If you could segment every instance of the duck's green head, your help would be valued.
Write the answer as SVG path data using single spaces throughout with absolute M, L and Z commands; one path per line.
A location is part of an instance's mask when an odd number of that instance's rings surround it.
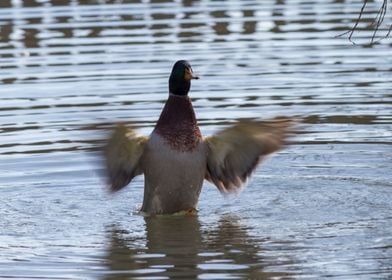
M 169 80 L 169 92 L 175 95 L 186 96 L 188 93 L 190 89 L 191 83 L 191 79 L 199 79 L 198 77 L 194 75 L 191 66 L 188 61 L 183 60 L 179 60 L 174 64 Z

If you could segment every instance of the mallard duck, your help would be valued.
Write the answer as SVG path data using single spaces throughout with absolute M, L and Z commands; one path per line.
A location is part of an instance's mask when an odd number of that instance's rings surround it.
M 154 129 L 149 137 L 138 135 L 134 129 L 121 125 L 117 125 L 108 139 L 104 151 L 107 172 L 110 189 L 115 192 L 128 185 L 135 176 L 143 174 L 145 179 L 144 196 L 141 211 L 150 214 L 170 214 L 182 211 L 192 211 L 196 208 L 204 180 L 211 182 L 223 193 L 232 193 L 240 190 L 257 165 L 268 155 L 281 149 L 290 133 L 292 124 L 291 120 L 284 118 L 280 118 L 265 122 L 259 121 L 240 121 L 214 135 L 203 138 L 199 128 L 191 100 L 188 95 L 191 85 L 191 80 L 199 78 L 194 75 L 190 63 L 181 59 L 174 64 L 169 80 L 169 96 Z

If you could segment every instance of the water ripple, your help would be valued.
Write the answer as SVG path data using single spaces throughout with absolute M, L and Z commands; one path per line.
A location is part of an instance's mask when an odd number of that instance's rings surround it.
M 207 1 L 179 1 L 1 0 L 0 5 L 0 191 L 2 195 L 0 230 L 0 278 L 52 279 L 179 278 L 223 279 L 228 278 L 279 279 L 296 278 L 343 278 L 351 279 L 388 278 L 391 274 L 391 177 L 392 111 L 390 38 L 372 46 L 351 45 L 345 38 L 334 38 L 352 26 L 363 1 Z M 209 135 L 241 118 L 268 119 L 282 114 L 303 118 L 302 130 L 291 145 L 261 167 L 240 196 L 223 200 L 215 189 L 207 187 L 202 192 L 199 216 L 193 219 L 174 218 L 150 219 L 137 215 L 143 192 L 143 178 L 137 178 L 128 192 L 109 198 L 105 191 L 97 151 L 109 128 L 116 122 L 131 124 L 144 134 L 151 132 L 167 97 L 167 79 L 174 60 L 188 58 L 201 79 L 193 83 L 191 95 L 203 134 Z M 368 4 L 356 41 L 366 41 L 373 34 L 367 25 L 379 8 L 377 0 Z

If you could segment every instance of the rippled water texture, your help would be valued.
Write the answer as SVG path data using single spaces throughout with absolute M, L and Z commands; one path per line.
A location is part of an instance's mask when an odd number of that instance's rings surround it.
M 301 0 L 190 1 L 0 0 L 0 278 L 35 279 L 157 279 L 178 278 L 223 279 L 228 278 L 277 279 L 390 279 L 392 275 L 392 78 L 391 38 L 369 47 L 363 44 L 373 35 L 365 26 L 378 10 L 380 2 L 368 2 L 360 32 L 355 34 L 356 45 L 336 36 L 353 26 L 363 1 Z M 105 191 L 96 150 L 109 127 L 117 121 L 132 124 L 145 134 L 150 133 L 167 96 L 167 80 L 174 60 L 189 59 L 201 79 L 193 83 L 191 94 L 202 131 L 205 135 L 212 134 L 238 118 L 270 118 L 280 115 L 304 117 L 303 131 L 294 139 L 295 143 L 267 161 L 254 175 L 243 192 L 239 196 L 223 198 L 212 185 L 206 184 L 202 192 L 198 217 L 170 217 L 148 218 L 137 214 L 143 195 L 143 177 L 138 178 L 122 192 L 113 196 Z M 392 22 L 389 13 L 384 21 Z

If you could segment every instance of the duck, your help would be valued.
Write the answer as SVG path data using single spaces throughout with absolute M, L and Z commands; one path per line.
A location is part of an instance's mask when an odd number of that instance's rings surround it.
M 169 79 L 169 94 L 159 118 L 151 134 L 147 136 L 138 134 L 134 128 L 123 124 L 116 124 L 106 141 L 103 150 L 103 154 L 108 185 L 111 192 L 117 192 L 129 184 L 133 178 L 139 175 L 144 175 L 144 192 L 141 212 L 151 215 L 172 214 L 181 212 L 192 213 L 196 211 L 200 194 L 205 180 L 215 185 L 222 194 L 238 193 L 243 187 L 256 168 L 267 156 L 280 150 L 288 143 L 287 139 L 293 132 L 293 120 L 285 117 L 277 117 L 268 121 L 252 120 L 241 120 L 211 136 L 203 137 L 199 127 L 191 99 L 188 95 L 191 87 L 191 81 L 200 79 L 194 73 L 189 62 L 185 60 L 178 60 L 173 66 Z

